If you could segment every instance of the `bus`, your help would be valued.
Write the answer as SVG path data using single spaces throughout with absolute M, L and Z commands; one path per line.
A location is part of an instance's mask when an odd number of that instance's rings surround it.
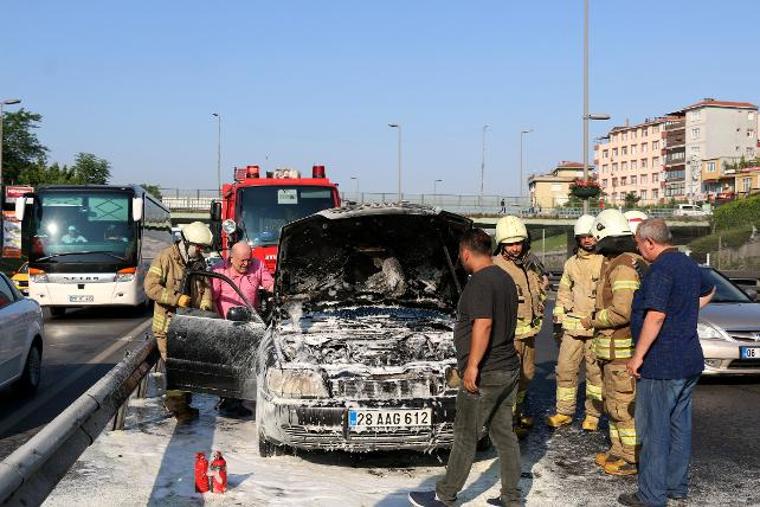
M 161 202 L 139 186 L 93 185 L 51 185 L 39 187 L 16 200 L 16 216 L 22 223 L 22 251 L 28 257 L 29 285 L 29 296 L 56 316 L 61 315 L 69 308 L 93 306 L 128 306 L 135 307 L 149 303 L 143 288 L 143 281 L 151 262 L 161 250 L 172 244 L 170 212 Z

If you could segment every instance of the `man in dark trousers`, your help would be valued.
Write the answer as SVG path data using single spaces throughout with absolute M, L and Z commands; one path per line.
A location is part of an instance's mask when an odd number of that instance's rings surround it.
M 628 373 L 638 379 L 635 422 L 641 447 L 639 461 L 638 492 L 619 496 L 620 503 L 630 506 L 665 506 L 669 499 L 685 500 L 688 492 L 688 469 L 691 451 L 692 407 L 692 394 L 703 369 L 704 359 L 697 332 L 698 310 L 709 302 L 715 288 L 703 274 L 696 262 L 672 247 L 672 235 L 663 219 L 650 219 L 642 222 L 637 228 L 636 241 L 639 252 L 651 265 L 634 297 L 632 308 L 632 333 L 636 343 L 635 351 L 627 366 Z
M 457 397 L 453 444 L 444 478 L 438 482 L 435 491 L 411 492 L 408 497 L 412 505 L 421 507 L 453 505 L 468 476 L 476 453 L 476 447 L 484 427 L 489 428 L 489 435 L 499 454 L 502 489 L 496 504 L 507 506 L 521 506 L 521 494 L 518 483 L 520 477 L 519 446 L 512 425 L 512 413 L 516 400 L 520 370 L 520 365 L 514 345 L 514 335 L 517 318 L 517 289 L 511 277 L 491 261 L 491 238 L 482 229 L 472 229 L 464 234 L 460 242 L 459 257 L 465 269 L 471 276 L 459 300 L 454 335 L 458 370 L 462 378 Z

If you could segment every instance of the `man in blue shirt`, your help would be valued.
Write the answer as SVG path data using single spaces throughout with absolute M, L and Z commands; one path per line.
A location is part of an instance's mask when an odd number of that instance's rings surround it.
M 627 366 L 628 372 L 638 379 L 635 419 L 641 447 L 639 462 L 638 492 L 619 496 L 620 503 L 631 506 L 665 506 L 668 499 L 685 499 L 688 492 L 688 468 L 691 451 L 692 394 L 703 368 L 704 359 L 697 333 L 698 311 L 711 300 L 714 288 L 704 277 L 696 262 L 672 247 L 672 235 L 663 219 L 650 219 L 642 222 L 637 228 L 636 243 L 641 254 L 651 265 L 634 297 L 632 308 L 632 333 L 636 343 L 635 351 Z

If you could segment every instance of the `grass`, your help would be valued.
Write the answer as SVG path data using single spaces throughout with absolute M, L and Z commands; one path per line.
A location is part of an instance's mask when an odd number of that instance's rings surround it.
M 546 252 L 559 251 L 566 251 L 567 247 L 567 234 L 560 234 L 546 237 L 545 242 L 545 248 L 542 244 L 542 239 L 540 235 L 534 234 L 531 246 L 532 251 L 537 254 L 545 249 Z

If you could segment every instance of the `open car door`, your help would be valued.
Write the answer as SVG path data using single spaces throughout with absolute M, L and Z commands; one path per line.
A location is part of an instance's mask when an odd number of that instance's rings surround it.
M 231 320 L 222 318 L 215 313 L 193 309 L 179 309 L 172 319 L 167 335 L 167 359 L 166 363 L 167 389 L 177 389 L 208 393 L 231 398 L 256 400 L 256 357 L 266 326 L 256 312 L 249 306 L 231 309 L 228 316 Z M 225 276 L 207 272 L 192 272 L 191 276 L 205 276 L 221 278 L 223 283 L 235 285 Z

